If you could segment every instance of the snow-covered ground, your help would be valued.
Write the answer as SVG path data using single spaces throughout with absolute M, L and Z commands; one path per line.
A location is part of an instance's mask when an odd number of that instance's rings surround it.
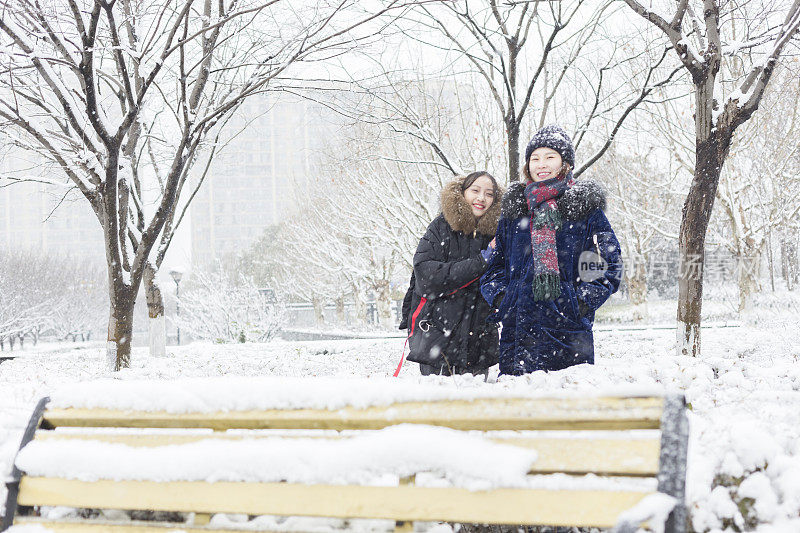
M 703 332 L 703 358 L 676 358 L 673 353 L 675 332 L 671 329 L 600 328 L 596 333 L 596 363 L 547 374 L 541 372 L 518 378 L 502 378 L 485 383 L 466 377 L 421 377 L 415 364 L 405 364 L 399 380 L 481 391 L 526 388 L 539 392 L 618 390 L 631 387 L 683 389 L 690 405 L 691 432 L 688 487 L 687 491 L 695 531 L 750 530 L 777 532 L 800 531 L 800 346 L 800 318 L 795 314 L 782 313 L 786 318 L 756 314 L 741 327 L 711 328 Z M 165 380 L 190 377 L 238 376 L 320 376 L 389 378 L 396 367 L 403 347 L 403 339 L 376 339 L 232 345 L 195 344 L 168 349 L 168 358 L 151 359 L 143 348 L 134 351 L 132 368 L 113 374 L 105 370 L 102 345 L 49 345 L 14 353 L 18 358 L 0 363 L 0 475 L 8 476 L 22 430 L 37 399 L 67 385 L 103 378 L 119 380 Z M 0 503 L 5 499 L 4 488 L 0 487 Z

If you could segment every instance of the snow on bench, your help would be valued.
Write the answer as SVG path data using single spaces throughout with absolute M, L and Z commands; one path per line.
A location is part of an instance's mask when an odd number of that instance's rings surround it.
M 570 394 L 549 397 L 518 390 L 456 388 L 374 379 L 217 378 L 154 382 L 99 381 L 65 388 L 42 400 L 33 417 L 16 462 L 18 482 L 9 483 L 6 524 L 43 525 L 56 531 L 82 531 L 94 527 L 101 531 L 209 530 L 208 520 L 230 527 L 223 514 L 333 517 L 341 519 L 387 519 L 404 523 L 430 521 L 473 523 L 565 525 L 612 527 L 622 519 L 633 525 L 649 520 L 656 524 L 672 511 L 668 531 L 685 531 L 684 491 L 686 456 L 686 424 L 682 396 Z M 181 523 L 131 521 L 130 514 L 101 512 L 105 518 L 79 519 L 91 513 L 72 513 L 72 517 L 34 516 L 40 507 L 177 512 Z

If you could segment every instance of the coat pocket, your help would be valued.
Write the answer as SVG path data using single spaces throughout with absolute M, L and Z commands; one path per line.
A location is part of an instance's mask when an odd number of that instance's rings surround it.
M 561 312 L 568 318 L 578 323 L 581 323 L 582 316 L 581 316 L 579 304 L 574 286 L 571 283 L 561 280 L 561 289 L 562 293 L 561 298 L 564 304 Z

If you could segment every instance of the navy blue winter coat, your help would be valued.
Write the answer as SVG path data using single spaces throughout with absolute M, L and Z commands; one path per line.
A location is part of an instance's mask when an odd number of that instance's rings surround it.
M 595 311 L 619 288 L 622 266 L 619 243 L 604 213 L 605 195 L 598 183 L 588 180 L 579 180 L 557 201 L 564 223 L 556 238 L 561 285 L 561 296 L 552 301 L 534 301 L 532 291 L 533 269 L 529 223 L 530 213 L 524 195 L 524 183 L 513 184 L 506 193 L 496 235 L 496 249 L 490 259 L 488 268 L 481 281 L 481 290 L 485 299 L 497 307 L 490 320 L 502 322 L 499 359 L 501 374 L 519 375 L 539 370 L 557 370 L 581 363 L 595 363 L 592 328 Z M 601 256 L 606 265 L 597 260 L 596 253 Z

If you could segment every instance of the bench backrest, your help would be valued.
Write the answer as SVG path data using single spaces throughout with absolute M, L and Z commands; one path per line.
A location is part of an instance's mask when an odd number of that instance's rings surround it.
M 94 409 L 47 409 L 47 399 L 42 400 L 32 418 L 23 441 L 70 442 L 80 439 L 148 448 L 218 439 L 259 443 L 278 438 L 295 438 L 310 430 L 321 439 L 345 439 L 364 431 L 377 430 L 399 424 L 420 424 L 483 432 L 490 441 L 537 450 L 538 456 L 529 469 L 531 475 L 562 473 L 574 476 L 594 474 L 602 477 L 657 478 L 657 491 L 675 497 L 678 502 L 667 525 L 669 531 L 684 531 L 686 516 L 684 501 L 687 429 L 683 396 L 659 397 L 551 398 L 483 398 L 470 401 L 457 400 L 401 403 L 386 407 L 350 408 L 335 410 L 307 409 L 175 414 Z M 36 522 L 59 531 L 86 530 L 93 525 L 87 522 L 45 520 L 25 516 L 28 509 L 38 506 L 58 506 L 80 508 L 191 512 L 205 517 L 219 512 L 253 515 L 319 516 L 347 519 L 381 518 L 407 522 L 418 520 L 468 523 L 560 525 L 614 527 L 620 514 L 648 497 L 648 491 L 558 486 L 472 490 L 455 487 L 416 486 L 413 479 L 403 479 L 398 486 L 327 485 L 278 482 L 137 481 L 105 479 L 85 481 L 55 477 L 29 477 L 15 469 L 16 480 L 10 482 L 5 524 Z M 95 523 L 106 531 L 133 531 L 137 528 L 171 527 L 167 524 L 127 522 L 113 523 Z M 191 531 L 191 525 L 181 524 L 172 527 Z M 197 429 L 210 429 L 214 432 L 198 433 Z M 119 427 L 138 430 L 120 432 Z

